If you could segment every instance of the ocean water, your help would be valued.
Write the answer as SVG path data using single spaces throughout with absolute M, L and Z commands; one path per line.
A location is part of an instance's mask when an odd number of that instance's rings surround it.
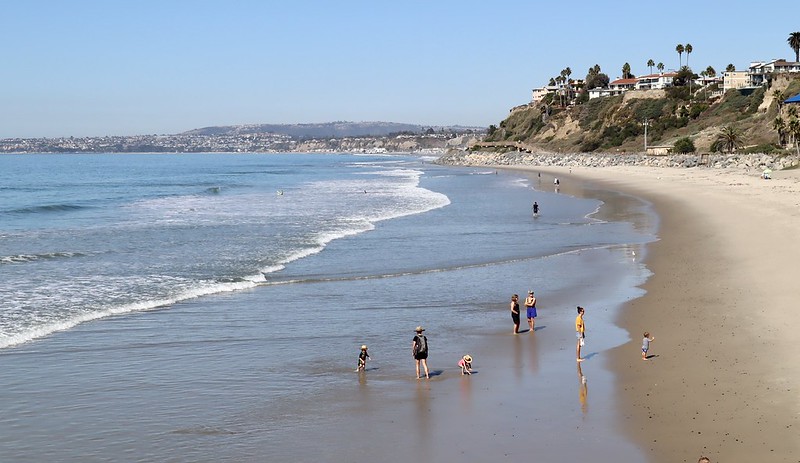
M 292 262 L 320 252 L 331 240 L 371 230 L 380 221 L 423 212 L 449 204 L 445 195 L 417 187 L 421 171 L 397 166 L 397 161 L 339 156 L 238 156 L 192 155 L 184 156 L 37 155 L 3 157 L 0 178 L 0 262 L 2 273 L 0 316 L 0 348 L 8 347 L 89 321 L 113 315 L 146 310 L 205 295 L 252 288 Z
M 275 461 L 320 461 L 320 448 L 302 443 L 307 432 L 326 443 L 347 427 L 343 405 L 353 393 L 355 360 L 360 344 L 367 343 L 374 358 L 368 371 L 371 393 L 392 397 L 410 378 L 406 356 L 415 325 L 425 325 L 435 352 L 454 358 L 487 342 L 482 336 L 510 331 L 507 303 L 509 294 L 537 290 L 544 335 L 573 346 L 571 322 L 576 303 L 595 309 L 592 328 L 601 334 L 592 346 L 596 354 L 627 341 L 627 334 L 612 324 L 616 306 L 640 294 L 636 287 L 649 275 L 636 257 L 654 237 L 655 219 L 644 202 L 605 191 L 572 189 L 564 182 L 557 192 L 549 181 L 486 169 L 444 168 L 419 157 L 315 154 L 13 155 L 0 157 L 0 395 L 5 414 L 0 419 L 0 452 L 11 461 L 259 461 L 266 452 Z M 539 218 L 529 214 L 534 199 L 542 206 Z M 450 372 L 431 358 L 440 379 Z M 555 342 L 541 354 L 562 355 Z

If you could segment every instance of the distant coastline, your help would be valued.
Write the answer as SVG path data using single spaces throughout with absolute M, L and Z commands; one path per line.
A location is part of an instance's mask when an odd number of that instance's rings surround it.
M 371 153 L 400 152 L 441 154 L 448 149 L 466 149 L 485 135 L 485 130 L 477 127 L 455 126 L 430 126 L 377 122 L 333 122 L 320 124 L 252 125 L 208 127 L 178 134 L 119 136 L 38 138 L 12 138 L 0 139 L 0 154 L 53 153 L 206 153 L 210 152 L 231 153 L 325 152 Z

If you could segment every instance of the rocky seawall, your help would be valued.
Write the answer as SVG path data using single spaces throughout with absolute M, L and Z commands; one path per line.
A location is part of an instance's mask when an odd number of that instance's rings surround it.
M 743 170 L 766 169 L 779 170 L 800 165 L 800 159 L 797 155 L 783 156 L 774 156 L 767 154 L 674 154 L 658 156 L 635 153 L 616 154 L 608 153 L 573 153 L 569 154 L 545 152 L 532 153 L 516 151 L 501 152 L 465 151 L 451 150 L 437 160 L 436 164 L 460 166 L 506 166 L 519 165 L 542 166 L 582 167 L 634 166 L 688 168 L 700 166 L 719 169 L 739 169 Z

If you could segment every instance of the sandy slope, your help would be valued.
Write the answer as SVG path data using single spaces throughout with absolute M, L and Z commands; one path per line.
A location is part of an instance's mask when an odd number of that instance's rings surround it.
M 613 352 L 622 403 L 626 404 L 624 425 L 655 462 L 694 462 L 703 453 L 716 462 L 800 462 L 800 343 L 795 332 L 800 279 L 800 171 L 773 172 L 773 180 L 760 179 L 758 173 L 726 170 L 612 167 L 596 169 L 573 168 L 571 175 L 635 194 L 653 202 L 660 216 L 659 241 L 650 246 L 645 260 L 655 275 L 644 285 L 648 295 L 629 304 L 619 322 L 631 332 L 634 340 Z M 649 362 L 640 359 L 640 339 L 646 329 L 656 337 Z M 566 168 L 529 168 L 558 174 L 563 184 L 570 179 Z

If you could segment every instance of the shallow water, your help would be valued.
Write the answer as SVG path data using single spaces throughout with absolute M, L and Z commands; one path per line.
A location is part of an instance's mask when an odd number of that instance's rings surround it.
M 612 325 L 615 309 L 640 292 L 636 288 L 648 275 L 635 256 L 653 236 L 653 217 L 639 200 L 597 190 L 571 191 L 574 195 L 599 197 L 614 207 L 600 207 L 600 200 L 556 193 L 520 175 L 487 170 L 442 168 L 405 157 L 372 158 L 278 155 L 232 156 L 206 155 L 180 166 L 202 165 L 203 174 L 170 168 L 172 191 L 163 194 L 142 186 L 136 200 L 120 200 L 113 213 L 59 211 L 67 217 L 36 221 L 27 217 L 3 229 L 3 256 L 79 251 L 113 257 L 101 264 L 72 266 L 77 258 L 46 259 L 79 295 L 97 282 L 86 273 L 150 281 L 142 275 L 171 275 L 151 288 L 146 283 L 114 289 L 128 297 L 152 300 L 154 288 L 178 292 L 185 281 L 229 284 L 240 289 L 166 303 L 158 308 L 106 316 L 0 350 L 0 399 L 5 412 L 0 420 L 0 451 L 11 461 L 264 461 L 310 461 L 366 461 L 424 443 L 435 456 L 449 438 L 442 425 L 465 415 L 447 413 L 453 404 L 483 410 L 480 431 L 517 421 L 503 412 L 491 417 L 496 392 L 481 397 L 479 379 L 496 377 L 491 387 L 504 387 L 549 405 L 535 421 L 520 420 L 542 436 L 567 432 L 576 418 L 605 440 L 584 442 L 590 448 L 637 453 L 606 424 L 615 415 L 610 404 L 612 378 L 602 367 L 602 352 L 627 341 L 627 333 Z M 4 292 L 42 312 L 62 296 L 61 289 L 33 283 L 38 267 L 27 262 L 2 264 Z M 270 174 L 226 188 L 244 190 L 236 200 L 202 192 L 187 199 L 182 189 L 196 190 L 199 176 L 226 177 L 225 173 L 262 170 L 276 163 L 297 176 L 280 197 Z M 537 333 L 527 339 L 505 335 L 511 328 L 506 303 L 511 293 L 525 293 L 530 287 L 538 291 L 540 316 Z M 586 305 L 591 359 L 582 368 L 592 387 L 590 406 L 585 413 L 577 399 L 580 382 L 574 364 L 574 306 Z M 305 224 L 306 248 L 289 239 L 286 249 L 315 249 L 302 258 L 286 260 L 288 253 L 259 248 L 258 243 L 278 236 L 295 238 L 296 227 L 269 235 L 285 222 L 277 220 L 255 234 L 248 232 L 271 218 L 278 209 Z M 409 351 L 414 325 L 426 325 L 435 375 L 427 385 L 415 385 Z M 465 352 L 473 353 L 479 373 L 464 384 L 454 363 Z M 428 432 L 394 439 L 380 437 L 424 416 Z M 365 375 L 353 374 L 359 345 L 367 343 L 373 358 Z M 375 449 L 353 448 L 352 436 L 372 431 Z M 366 193 L 341 193 L 362 177 L 375 180 Z M 285 201 L 266 213 L 253 195 L 258 190 L 263 202 Z M 148 212 L 131 220 L 127 208 L 144 203 Z M 52 246 L 68 235 L 86 246 Z M 487 365 L 480 358 L 497 358 L 496 349 L 508 349 L 509 355 Z M 33 300 L 14 293 L 19 283 L 34 294 Z M 543 208 L 535 220 L 529 211 L 534 198 Z M 341 238 L 324 240 L 333 221 Z M 123 161 L 147 164 L 164 159 L 143 157 Z M 148 232 L 133 241 L 127 235 L 145 228 Z M 209 213 L 188 218 L 192 206 Z M 86 228 L 103 240 L 81 238 Z M 17 318 L 3 305 L 5 321 Z M 341 223 L 357 223 L 344 234 Z M 494 448 L 485 435 L 484 452 Z M 352 204 L 374 194 L 367 204 Z M 23 241 L 30 250 L 14 248 Z M 79 197 L 61 203 L 82 203 Z M 401 451 L 393 461 L 409 456 Z M 112 204 L 118 196 L 104 195 Z

